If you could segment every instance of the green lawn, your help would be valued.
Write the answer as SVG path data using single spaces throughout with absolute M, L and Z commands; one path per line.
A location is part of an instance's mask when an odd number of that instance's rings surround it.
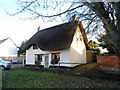
M 75 83 L 76 84 L 78 85 L 80 83 L 76 83 L 76 80 L 82 80 L 82 78 L 76 77 L 65 75 L 60 75 L 56 73 L 44 72 L 38 71 L 22 70 L 12 70 L 8 71 L 3 71 L 3 81 L 2 79 L 3 88 L 57 88 L 72 87 L 76 87 Z
M 120 87 L 120 82 L 109 81 L 105 80 L 96 79 L 92 79 L 85 77 L 70 75 L 68 75 L 56 73 L 52 71 L 53 72 L 47 71 L 47 70 L 43 72 L 44 71 L 36 70 L 6 70 L 8 71 L 3 71 L 2 74 L 2 87 L 5 88 L 98 88 L 96 87 L 101 88 L 113 87 L 112 88 Z
M 0 71 L 0 90 L 2 86 L 2 71 Z

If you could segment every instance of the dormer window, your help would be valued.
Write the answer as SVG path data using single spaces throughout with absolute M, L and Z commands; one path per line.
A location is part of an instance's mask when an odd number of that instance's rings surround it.
M 33 48 L 34 49 L 38 49 L 38 48 L 34 43 Z
M 79 38 L 77 36 L 76 41 L 79 41 Z

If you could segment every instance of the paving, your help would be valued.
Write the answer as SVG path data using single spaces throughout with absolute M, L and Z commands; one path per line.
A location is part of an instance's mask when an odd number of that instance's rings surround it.
M 24 69 L 23 65 L 21 64 L 12 64 L 10 71 L 11 70 L 17 70 Z

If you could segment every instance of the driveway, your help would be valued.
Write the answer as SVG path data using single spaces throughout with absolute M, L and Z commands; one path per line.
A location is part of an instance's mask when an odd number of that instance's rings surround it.
M 0 70 L 3 70 L 3 68 L 4 67 L 0 66 Z
M 12 64 L 11 69 L 12 70 L 14 70 L 23 69 L 23 68 L 22 64 Z

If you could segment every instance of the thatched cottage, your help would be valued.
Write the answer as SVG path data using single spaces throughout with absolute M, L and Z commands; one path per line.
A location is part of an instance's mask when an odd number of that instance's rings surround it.
M 42 30 L 39 31 L 34 34 L 27 42 L 23 50 L 24 51 L 26 52 L 26 58 L 25 65 L 41 65 L 47 68 L 51 66 L 58 66 L 73 67 L 80 64 L 85 64 L 86 62 L 86 49 L 88 48 L 87 43 L 88 43 L 86 35 L 82 24 L 81 21 L 75 20 L 73 20 L 67 23 L 62 24 L 55 26 Z

